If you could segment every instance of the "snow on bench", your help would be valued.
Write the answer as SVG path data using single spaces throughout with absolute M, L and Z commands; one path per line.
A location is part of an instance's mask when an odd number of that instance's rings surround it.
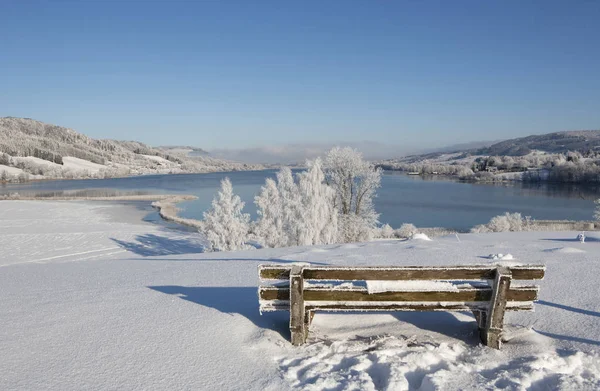
M 511 280 L 542 280 L 545 273 L 545 265 L 496 266 L 492 265 L 387 267 L 315 267 L 305 264 L 269 265 L 259 265 L 259 279 L 272 284 L 259 286 L 259 299 L 261 312 L 284 310 L 290 312 L 291 343 L 299 346 L 306 342 L 309 326 L 316 311 L 472 311 L 476 317 L 482 342 L 489 347 L 500 348 L 505 311 L 533 311 L 533 303 L 538 297 L 539 285 L 525 285 L 511 286 Z M 355 282 L 364 282 L 366 286 L 358 286 Z

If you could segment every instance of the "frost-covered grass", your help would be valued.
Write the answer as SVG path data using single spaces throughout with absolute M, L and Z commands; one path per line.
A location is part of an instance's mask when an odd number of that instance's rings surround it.
M 383 240 L 375 242 L 203 254 L 207 243 L 198 233 L 177 231 L 140 221 L 147 211 L 125 205 L 79 202 L 0 201 L 0 287 L 2 322 L 0 329 L 0 389 L 156 389 L 282 390 L 299 389 L 431 390 L 530 389 L 594 390 L 600 388 L 600 303 L 597 298 L 600 234 L 590 233 L 584 244 L 574 240 L 578 232 L 519 232 L 453 235 L 428 241 Z M 512 254 L 515 262 L 547 264 L 535 313 L 507 313 L 506 341 L 501 352 L 479 346 L 474 318 L 468 313 L 406 313 L 316 314 L 307 345 L 296 349 L 289 344 L 287 313 L 259 314 L 256 292 L 258 264 L 302 262 L 338 265 L 393 265 L 480 264 L 493 263 L 488 254 Z

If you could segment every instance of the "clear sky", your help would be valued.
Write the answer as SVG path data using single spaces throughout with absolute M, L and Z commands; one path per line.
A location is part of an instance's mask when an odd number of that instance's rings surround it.
M 377 140 L 400 145 L 433 146 L 478 140 L 490 140 L 562 130 L 600 129 L 600 0 L 453 1 L 350 1 L 249 1 L 132 1 L 103 0 L 60 1 L 0 0 L 0 116 L 29 117 L 75 129 L 93 137 L 134 139 L 153 144 L 188 144 L 206 148 L 243 147 L 278 144 Z

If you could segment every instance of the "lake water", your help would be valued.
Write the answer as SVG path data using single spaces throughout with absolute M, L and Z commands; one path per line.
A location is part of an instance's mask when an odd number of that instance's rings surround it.
M 431 227 L 435 226 L 467 230 L 477 224 L 486 223 L 493 216 L 507 212 L 518 212 L 536 219 L 592 220 L 594 205 L 593 200 L 600 197 L 599 188 L 565 184 L 482 184 L 462 183 L 437 177 L 429 178 L 392 173 L 385 173 L 375 203 L 376 210 L 381 214 L 380 221 L 396 228 L 403 223 L 412 223 L 420 227 Z M 228 176 L 232 181 L 234 190 L 246 203 L 246 211 L 255 217 L 257 213 L 252 200 L 267 177 L 275 178 L 275 170 L 265 171 L 145 176 L 99 180 L 82 180 L 50 181 L 0 186 L 0 194 L 6 193 L 35 194 L 59 191 L 91 190 L 96 192 L 115 190 L 126 192 L 188 194 L 197 196 L 198 200 L 179 204 L 184 217 L 201 219 L 203 211 L 208 208 L 222 178 Z

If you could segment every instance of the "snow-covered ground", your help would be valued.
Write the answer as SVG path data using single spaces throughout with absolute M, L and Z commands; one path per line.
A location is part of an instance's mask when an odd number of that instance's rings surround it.
M 77 172 L 78 171 L 86 170 L 92 173 L 98 173 L 101 169 L 105 169 L 108 167 L 105 165 L 95 163 L 85 160 L 74 157 L 65 156 L 63 159 L 63 166 L 64 168 L 73 170 Z
M 600 239 L 590 238 L 583 244 L 575 240 L 577 232 L 474 234 L 438 238 L 432 241 L 413 240 L 260 250 L 231 253 L 202 253 L 204 243 L 200 235 L 140 221 L 147 211 L 130 205 L 72 202 L 0 201 L 0 390 L 156 389 L 237 390 L 335 389 L 394 390 L 566 389 L 600 389 L 600 306 L 599 293 Z M 406 265 L 490 263 L 489 254 L 512 254 L 515 261 L 548 265 L 535 313 L 507 313 L 507 341 L 500 352 L 479 345 L 474 319 L 469 313 L 316 314 L 307 346 L 294 348 L 288 343 L 288 313 L 258 313 L 257 267 L 260 263 L 297 261 L 339 265 Z

